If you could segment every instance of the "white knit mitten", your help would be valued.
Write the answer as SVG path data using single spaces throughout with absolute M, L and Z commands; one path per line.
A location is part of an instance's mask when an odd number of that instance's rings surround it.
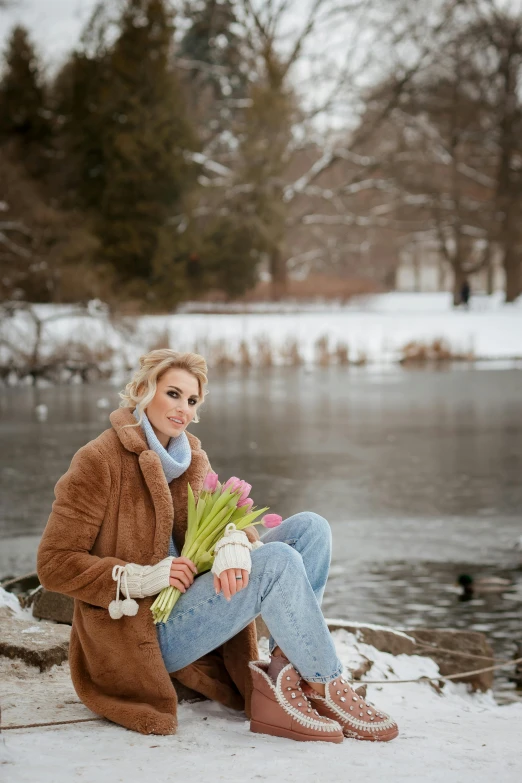
M 170 585 L 170 577 L 171 565 L 174 557 L 170 556 L 153 566 L 146 566 L 130 563 L 125 566 L 117 565 L 113 567 L 112 578 L 117 582 L 116 591 L 116 600 L 111 602 L 109 606 L 110 616 L 114 619 L 120 619 L 123 615 L 134 616 L 137 612 L 139 607 L 134 598 L 142 598 L 158 594 L 162 589 Z M 122 602 L 119 597 L 120 590 L 127 597 Z
M 215 559 L 211 570 L 213 574 L 219 577 L 222 572 L 229 569 L 239 569 L 246 570 L 249 574 L 251 570 L 251 561 L 250 552 L 252 545 L 244 531 L 237 530 L 234 523 L 230 523 L 226 526 L 224 535 L 217 543 L 214 549 Z

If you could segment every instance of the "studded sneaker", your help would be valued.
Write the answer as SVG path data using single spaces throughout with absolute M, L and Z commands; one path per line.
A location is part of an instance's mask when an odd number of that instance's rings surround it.
M 337 719 L 320 715 L 302 691 L 300 676 L 290 662 L 280 671 L 275 682 L 267 674 L 268 663 L 261 661 L 253 661 L 248 664 L 252 672 L 253 688 L 251 707 L 250 731 L 254 732 L 287 738 L 299 741 L 322 741 L 339 743 L 343 741 L 343 731 Z
M 346 737 L 362 740 L 375 741 L 389 741 L 395 738 L 399 733 L 397 725 L 389 716 L 375 708 L 371 703 L 367 702 L 350 687 L 346 679 L 340 678 L 326 684 L 324 697 L 315 691 L 306 683 L 305 687 L 305 694 L 320 715 L 335 720 L 341 724 L 343 732 Z

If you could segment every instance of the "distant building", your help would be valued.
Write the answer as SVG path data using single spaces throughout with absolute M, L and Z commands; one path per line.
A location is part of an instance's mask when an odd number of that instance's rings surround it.
M 437 242 L 426 241 L 421 244 L 415 243 L 405 245 L 399 253 L 399 264 L 396 269 L 395 276 L 395 290 L 406 292 L 451 292 L 453 288 L 454 276 L 452 268 L 442 256 Z M 505 274 L 501 262 L 500 253 L 493 253 L 491 269 L 484 268 L 473 274 L 465 274 L 470 281 L 472 293 L 492 293 L 505 290 Z

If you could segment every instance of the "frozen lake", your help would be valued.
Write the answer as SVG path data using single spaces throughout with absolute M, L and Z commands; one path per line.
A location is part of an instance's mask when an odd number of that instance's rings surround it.
M 522 582 L 521 555 L 512 546 L 522 531 L 522 370 L 456 368 L 436 371 L 331 367 L 322 369 L 280 368 L 244 371 L 212 371 L 209 395 L 198 425 L 191 425 L 221 478 L 238 475 L 252 483 L 255 502 L 285 516 L 310 508 L 329 519 L 334 533 L 334 558 L 324 606 L 326 616 L 398 625 L 464 628 L 486 631 L 498 655 L 512 656 L 516 642 L 522 642 L 522 602 L 495 595 L 460 603 L 453 585 L 458 573 L 506 575 Z M 108 412 L 118 405 L 116 387 L 91 385 L 42 389 L 22 388 L 2 389 L 0 400 L 0 577 L 34 569 L 36 547 L 50 510 L 54 484 L 67 467 L 73 453 L 107 426 Z M 38 422 L 35 406 L 48 405 L 48 420 Z M 98 408 L 100 398 L 110 407 Z

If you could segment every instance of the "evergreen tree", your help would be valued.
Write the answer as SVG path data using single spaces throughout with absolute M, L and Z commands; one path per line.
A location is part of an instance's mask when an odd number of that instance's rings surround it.
M 233 0 L 188 0 L 184 5 L 184 15 L 188 28 L 181 42 L 179 56 L 187 61 L 189 90 L 188 94 L 191 98 L 191 111 L 201 129 L 202 139 L 217 138 L 222 130 L 231 131 L 237 111 L 238 100 L 246 97 L 248 86 L 248 60 Z M 217 152 L 215 143 L 213 153 Z
M 102 50 L 91 55 L 84 51 L 74 52 L 59 73 L 54 86 L 55 109 L 58 119 L 57 144 L 61 161 L 60 172 L 62 196 L 70 205 L 98 212 L 104 191 L 106 179 L 104 144 L 105 129 L 108 121 L 105 99 L 110 83 L 107 53 Z
M 105 121 L 103 145 L 104 187 L 100 204 L 101 212 L 100 234 L 105 258 L 116 268 L 123 280 L 140 279 L 162 293 L 162 300 L 169 301 L 169 258 L 175 256 L 178 233 L 174 220 L 192 175 L 190 166 L 186 163 L 185 152 L 196 147 L 195 139 L 185 117 L 185 110 L 180 85 L 170 66 L 170 60 L 174 28 L 165 0 L 128 0 L 120 21 L 120 34 L 109 55 L 110 86 L 105 97 Z M 177 299 L 179 294 L 173 290 L 173 298 Z
M 247 194 L 242 201 L 242 209 L 255 224 L 259 239 L 264 250 L 267 254 L 272 281 L 272 295 L 276 299 L 284 295 L 287 281 L 284 243 L 287 230 L 288 207 L 283 196 L 286 169 L 291 153 L 292 129 L 297 117 L 297 108 L 295 95 L 285 84 L 283 67 L 274 52 L 266 51 L 264 73 L 252 86 L 249 93 L 250 101 L 239 136 L 240 142 L 239 150 L 240 158 L 238 177 L 240 182 L 248 184 Z
M 209 227 L 204 237 L 202 254 L 206 286 L 221 290 L 231 299 L 241 296 L 257 283 L 257 266 L 263 247 L 262 238 L 259 234 L 256 221 L 249 219 L 239 211 L 231 215 L 217 218 Z M 194 294 L 199 294 L 197 289 Z
M 44 153 L 50 142 L 51 125 L 47 108 L 43 78 L 34 47 L 30 40 L 27 30 L 20 25 L 13 29 L 5 55 L 5 68 L 0 84 L 0 143 L 12 142 L 18 155 L 23 156 L 26 166 L 34 172 L 41 166 Z
M 193 78 L 198 77 L 199 82 L 212 84 L 216 97 L 226 96 L 239 97 L 245 94 L 246 77 L 244 53 L 242 49 L 237 17 L 233 0 L 189 0 L 184 7 L 184 15 L 190 26 L 181 41 L 180 55 L 193 62 L 192 74 Z M 209 67 L 197 67 L 204 64 Z
M 120 281 L 120 294 L 169 306 L 182 298 L 185 288 L 184 267 L 188 241 L 180 229 L 185 199 L 193 184 L 195 168 L 186 153 L 197 148 L 197 141 L 187 119 L 182 90 L 172 64 L 173 21 L 167 0 L 125 0 L 117 25 L 117 37 L 107 35 L 108 22 L 103 4 L 98 7 L 82 40 L 82 48 L 71 57 L 57 79 L 55 95 L 62 122 L 60 138 L 66 180 L 71 200 L 92 214 L 100 244 L 99 260 L 115 269 Z

